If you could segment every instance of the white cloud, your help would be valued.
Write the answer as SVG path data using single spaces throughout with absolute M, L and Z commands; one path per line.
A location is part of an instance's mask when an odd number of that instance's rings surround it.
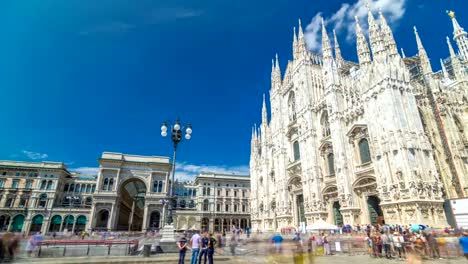
M 328 17 L 324 17 L 325 23 L 330 34 L 333 28 L 336 30 L 339 40 L 341 36 L 345 36 L 347 41 L 350 42 L 355 39 L 355 16 L 359 17 L 361 26 L 366 33 L 367 31 L 367 0 L 359 0 L 351 5 L 347 3 L 342 4 L 339 10 Z M 407 0 L 371 0 L 369 1 L 371 9 L 375 12 L 374 15 L 377 20 L 377 10 L 381 9 L 390 25 L 396 25 L 398 21 L 402 18 L 405 12 L 405 4 Z M 322 13 L 317 13 L 313 18 L 310 24 L 306 28 L 306 41 L 310 50 L 317 52 L 321 50 L 321 27 L 320 29 Z
M 48 155 L 44 153 L 32 152 L 33 151 L 22 150 L 22 153 L 28 157 L 28 158 L 33 160 L 44 159 L 48 158 Z
M 70 168 L 69 170 L 73 172 L 77 172 L 82 174 L 91 175 L 97 175 L 99 171 L 99 168 L 97 167 L 79 167 L 77 168 Z
M 176 172 L 175 176 L 177 180 L 182 181 L 193 181 L 197 175 L 201 172 L 210 172 L 222 174 L 229 174 L 250 175 L 249 166 L 237 166 L 215 165 L 203 165 L 205 164 L 200 165 L 190 164 L 183 162 L 176 164 Z

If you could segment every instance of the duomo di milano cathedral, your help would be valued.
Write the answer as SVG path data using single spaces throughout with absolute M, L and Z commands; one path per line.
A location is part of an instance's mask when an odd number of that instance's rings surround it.
M 335 33 L 332 47 L 326 27 L 322 24 L 322 56 L 307 51 L 303 31 L 299 24 L 298 35 L 294 30 L 293 47 L 293 58 L 282 75 L 277 56 L 272 68 L 270 93 L 271 117 L 269 121 L 264 97 L 261 126 L 252 131 L 250 167 L 251 175 L 251 218 L 253 230 L 278 230 L 283 227 L 293 227 L 309 225 L 320 219 L 336 224 L 400 224 L 421 223 L 433 226 L 447 226 L 444 200 L 468 196 L 468 35 L 457 21 L 454 12 L 448 13 L 454 27 L 453 38 L 458 48 L 457 54 L 447 36 L 449 58 L 441 61 L 443 70 L 434 72 L 418 32 L 414 27 L 418 55 L 411 57 L 399 54 L 392 31 L 381 11 L 377 19 L 369 9 L 368 20 L 369 34 L 367 39 L 360 25 L 361 21 L 356 18 L 356 39 L 358 63 L 344 60 Z

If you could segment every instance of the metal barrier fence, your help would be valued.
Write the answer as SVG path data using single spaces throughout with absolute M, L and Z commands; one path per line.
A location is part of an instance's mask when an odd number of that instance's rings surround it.
M 427 242 L 420 246 L 418 246 L 411 242 L 406 242 L 402 243 L 401 252 L 402 255 L 413 254 L 417 254 L 426 257 L 433 257 L 433 256 L 445 258 L 454 258 L 463 256 L 462 250 L 458 242 L 458 238 L 453 237 L 438 238 L 438 243 L 432 246 Z M 370 248 L 366 240 L 361 240 L 349 239 L 343 240 L 335 239 L 331 239 L 329 243 L 331 253 L 339 253 L 352 255 L 361 254 L 368 254 L 376 257 L 385 256 L 385 252 L 384 246 L 373 245 Z M 390 246 L 390 252 L 393 257 L 399 257 L 399 252 L 397 247 L 392 243 Z M 316 246 L 316 254 L 324 254 L 323 246 Z
M 39 242 L 37 255 L 40 257 L 76 256 L 91 255 L 95 256 L 102 255 L 129 255 L 138 248 L 138 240 L 50 240 Z

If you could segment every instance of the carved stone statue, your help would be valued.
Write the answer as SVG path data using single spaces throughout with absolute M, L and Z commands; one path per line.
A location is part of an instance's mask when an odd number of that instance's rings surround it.
M 399 182 L 403 182 L 403 177 L 401 169 L 400 171 L 399 169 L 396 173 L 396 177 L 398 181 Z
M 400 196 L 398 189 L 398 185 L 396 184 L 392 185 L 391 185 L 390 189 L 390 193 L 391 199 L 396 200 L 398 200 Z
M 418 191 L 416 187 L 416 183 L 413 181 L 412 181 L 408 184 L 410 185 L 409 187 L 411 195 L 412 196 L 417 197 L 418 195 Z

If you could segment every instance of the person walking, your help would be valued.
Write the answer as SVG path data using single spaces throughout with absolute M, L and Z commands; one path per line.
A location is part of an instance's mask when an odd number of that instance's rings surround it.
M 427 235 L 428 244 L 429 244 L 430 253 L 435 260 L 436 256 L 437 258 L 442 259 L 440 255 L 440 253 L 437 238 L 435 231 L 433 231 Z
M 459 244 L 461 245 L 463 253 L 466 259 L 468 259 L 468 232 L 465 232 L 461 235 L 463 236 L 459 238 Z
M 186 240 L 185 235 L 183 235 L 179 241 L 177 243 L 179 250 L 179 259 L 178 264 L 184 264 L 185 257 L 187 248 L 186 249 L 187 243 L 187 238 Z
M 403 236 L 398 232 L 395 232 L 393 236 L 393 243 L 395 250 L 398 254 L 398 257 L 401 259 L 404 254 L 403 246 L 404 244 L 404 240 Z
M 204 262 L 202 263 L 206 264 L 208 252 L 208 247 L 209 239 L 206 231 L 203 235 L 203 236 L 201 239 L 201 248 L 199 256 L 199 263 L 201 264 L 202 262 L 202 257 L 204 260 Z
M 233 256 L 235 255 L 235 250 L 237 246 L 237 242 L 234 236 L 231 236 L 229 245 L 232 257 Z
M 198 257 L 200 248 L 201 240 L 201 238 L 197 231 L 191 238 L 190 241 L 190 246 L 192 251 L 191 258 L 191 264 L 197 264 Z

